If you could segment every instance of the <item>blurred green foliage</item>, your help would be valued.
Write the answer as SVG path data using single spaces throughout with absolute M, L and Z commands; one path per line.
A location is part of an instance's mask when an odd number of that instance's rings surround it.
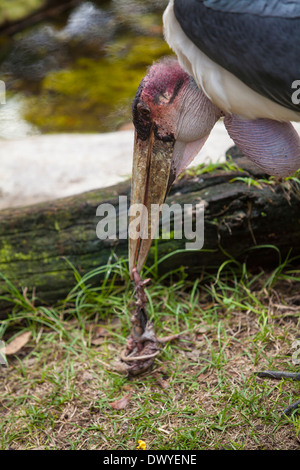
M 162 12 L 168 0 L 96 0 L 80 2 L 63 14 L 51 19 L 42 15 L 38 23 L 11 36 L 3 35 L 0 39 L 0 77 L 6 82 L 8 97 L 17 93 L 21 99 L 23 117 L 44 133 L 67 132 L 103 132 L 116 130 L 123 124 L 131 121 L 131 103 L 140 82 L 150 65 L 161 57 L 172 53 L 163 38 L 162 29 Z M 27 15 L 46 3 L 51 8 L 51 0 L 0 0 L 0 24 L 7 19 L 14 21 Z
M 137 37 L 129 39 L 123 39 L 112 46 L 106 57 L 96 60 L 89 58 L 81 58 L 77 60 L 72 68 L 50 73 L 42 82 L 42 90 L 39 96 L 27 98 L 25 118 L 40 128 L 42 132 L 75 132 L 112 131 L 131 119 L 131 103 L 140 82 L 146 72 L 147 67 L 162 56 L 171 54 L 171 51 L 163 39 L 152 37 Z
M 0 0 L 0 23 L 1 23 L 7 20 L 10 21 L 14 21 L 19 19 L 29 14 L 33 11 L 42 6 L 45 2 L 45 0 Z

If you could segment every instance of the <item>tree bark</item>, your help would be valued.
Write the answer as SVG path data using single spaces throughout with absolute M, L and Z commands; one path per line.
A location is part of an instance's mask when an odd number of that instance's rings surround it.
M 199 276 L 204 268 L 216 270 L 229 255 L 240 261 L 248 260 L 249 266 L 267 267 L 278 263 L 278 257 L 273 248 L 248 249 L 261 245 L 276 245 L 284 256 L 292 249 L 292 255 L 300 255 L 300 209 L 299 186 L 294 182 L 290 182 L 290 189 L 279 182 L 269 185 L 261 182 L 261 188 L 247 182 L 246 178 L 251 177 L 256 183 L 266 175 L 243 157 L 238 156 L 234 161 L 243 169 L 230 171 L 218 170 L 197 176 L 187 174 L 172 187 L 167 203 L 191 204 L 195 205 L 201 200 L 206 201 L 203 250 L 177 253 L 158 266 L 162 272 L 184 265 L 189 276 Z M 95 268 L 107 264 L 113 250 L 115 256 L 127 258 L 127 239 L 101 240 L 97 238 L 96 227 L 101 218 L 96 215 L 96 209 L 100 204 L 109 203 L 115 207 L 118 216 L 120 195 L 127 196 L 130 204 L 130 180 L 117 185 L 46 203 L 14 209 L 0 210 L 0 272 L 19 289 L 35 290 L 37 302 L 44 304 L 52 304 L 64 298 L 75 284 L 74 273 L 66 259 L 70 261 L 82 275 Z M 186 239 L 178 240 L 158 240 L 158 259 L 167 254 L 185 248 Z M 0 296 L 5 294 L 7 289 L 5 280 L 0 279 Z M 151 265 L 155 253 L 152 245 L 147 264 Z M 8 306 L 7 302 L 0 298 L 0 310 L 5 310 Z M 246 179 L 243 181 L 233 179 L 241 177 Z

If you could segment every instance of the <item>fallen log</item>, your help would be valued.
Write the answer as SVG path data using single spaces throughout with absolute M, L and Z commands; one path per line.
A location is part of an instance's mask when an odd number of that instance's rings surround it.
M 158 240 L 158 258 L 178 250 L 182 250 L 158 266 L 161 272 L 183 265 L 189 275 L 200 275 L 204 267 L 211 269 L 218 268 L 229 255 L 240 261 L 248 260 L 249 264 L 266 267 L 278 262 L 275 251 L 268 247 L 248 251 L 259 245 L 276 245 L 284 256 L 292 249 L 292 255 L 300 255 L 300 210 L 299 185 L 295 182 L 282 183 L 273 181 L 272 185 L 263 172 L 237 153 L 234 160 L 236 166 L 231 169 L 217 169 L 204 174 L 186 173 L 172 188 L 166 203 L 194 204 L 205 201 L 204 245 L 202 250 L 194 251 L 184 251 L 186 239 L 171 239 Z M 0 273 L 7 278 L 19 289 L 35 290 L 37 301 L 44 304 L 52 304 L 64 298 L 75 285 L 74 272 L 67 259 L 82 275 L 99 266 L 107 264 L 113 249 L 115 257 L 127 257 L 127 239 L 101 240 L 96 236 L 96 228 L 101 218 L 96 213 L 98 205 L 105 203 L 113 204 L 119 216 L 119 196 L 127 196 L 130 204 L 130 180 L 117 185 L 50 202 L 20 208 L 0 210 Z M 6 292 L 5 280 L 0 278 L 0 296 Z M 154 247 L 152 246 L 147 264 L 153 261 Z M 0 310 L 4 310 L 8 304 L 0 299 Z

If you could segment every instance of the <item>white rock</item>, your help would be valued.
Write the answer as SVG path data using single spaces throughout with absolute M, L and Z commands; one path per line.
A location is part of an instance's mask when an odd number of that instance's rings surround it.
M 0 167 L 0 209 L 4 208 L 30 204 L 76 194 L 86 191 L 115 184 L 130 176 L 132 163 L 133 139 L 133 130 L 120 132 L 103 134 L 73 134 L 37 135 L 24 137 L 17 140 L 1 140 Z M 218 122 L 202 150 L 193 162 L 192 166 L 210 160 L 214 162 L 224 160 L 226 151 L 233 143 L 226 131 L 222 122 Z M 300 122 L 294 125 L 300 134 Z

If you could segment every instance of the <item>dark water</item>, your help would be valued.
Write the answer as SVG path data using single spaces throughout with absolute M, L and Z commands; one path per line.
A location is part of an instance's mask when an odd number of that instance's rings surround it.
M 6 83 L 7 97 L 6 111 L 14 116 L 15 124 L 19 119 L 20 133 L 91 132 L 103 132 L 116 130 L 131 120 L 131 103 L 139 83 L 146 71 L 147 66 L 160 57 L 171 53 L 163 39 L 162 28 L 162 13 L 168 1 L 150 1 L 120 0 L 81 2 L 72 9 L 56 15 L 54 19 L 46 19 L 20 31 L 13 36 L 5 35 L 5 29 L 0 38 L 1 45 L 0 64 L 0 79 Z M 4 137 L 3 123 L 8 133 L 4 106 L 0 111 L 2 122 L 0 129 L 0 136 Z M 21 0 L 11 0 L 9 20 L 16 6 L 16 13 Z M 5 16 L 4 6 L 8 3 L 0 0 L 0 26 Z M 23 10 L 19 15 L 24 19 L 30 12 Z M 44 2 L 40 0 L 31 0 L 37 6 Z M 31 13 L 35 9 L 31 5 Z

